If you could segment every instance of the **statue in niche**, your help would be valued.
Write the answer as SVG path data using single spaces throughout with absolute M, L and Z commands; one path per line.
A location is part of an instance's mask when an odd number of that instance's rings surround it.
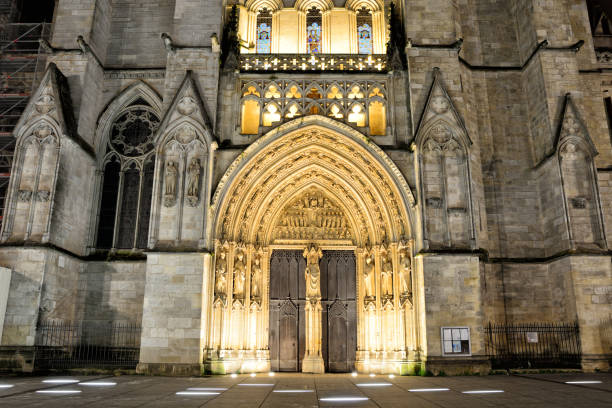
M 368 254 L 365 259 L 364 272 L 364 276 L 365 300 L 373 300 L 375 295 L 375 264 L 373 254 Z
M 407 250 L 401 250 L 399 255 L 400 259 L 400 288 L 401 294 L 406 295 L 410 295 L 412 291 L 411 272 L 411 260 Z
M 191 206 L 196 206 L 198 201 L 199 195 L 199 189 L 201 169 L 200 163 L 198 158 L 193 158 L 189 166 L 188 171 L 187 199 Z
M 226 289 L 226 277 L 227 269 L 226 252 L 222 248 L 218 255 L 216 263 L 215 277 L 216 281 L 215 288 L 215 293 L 224 297 Z
M 386 253 L 383 257 L 382 263 L 381 274 L 381 293 L 383 298 L 391 298 L 393 295 L 393 268 L 390 254 Z
M 165 192 L 164 190 L 165 205 L 169 207 L 169 206 L 173 205 L 176 194 L 177 174 L 178 173 L 175 161 L 168 161 L 166 164 L 165 175 L 164 179 L 165 183 Z
M 251 268 L 251 299 L 259 299 L 261 295 L 260 292 L 259 282 L 262 270 L 260 263 L 260 259 L 259 255 L 256 255 L 253 261 L 253 264 Z
M 236 254 L 234 265 L 234 286 L 233 293 L 235 298 L 244 298 L 244 287 L 246 276 L 246 266 L 244 262 L 244 254 L 242 250 L 238 250 Z
M 320 279 L 319 259 L 322 257 L 322 250 L 313 246 L 305 249 L 303 255 L 307 259 L 307 264 L 305 272 L 306 288 L 306 299 L 312 301 L 321 300 Z

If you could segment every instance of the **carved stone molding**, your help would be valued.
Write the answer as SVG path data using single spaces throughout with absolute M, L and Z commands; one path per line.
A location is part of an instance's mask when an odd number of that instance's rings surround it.
M 19 190 L 17 196 L 18 200 L 21 202 L 28 202 L 31 200 L 32 196 L 32 191 L 28 190 Z
M 37 201 L 42 202 L 48 202 L 50 198 L 50 191 L 44 190 L 39 190 L 38 192 L 37 190 L 36 197 Z

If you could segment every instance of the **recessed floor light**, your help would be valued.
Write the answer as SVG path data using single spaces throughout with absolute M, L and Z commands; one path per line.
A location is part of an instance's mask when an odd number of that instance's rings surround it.
M 461 393 L 468 394 L 480 394 L 499 393 L 504 393 L 504 391 L 502 390 L 471 390 L 469 391 L 464 391 Z
M 378 382 L 376 383 L 362 383 L 356 384 L 357 386 L 362 387 L 376 387 L 385 386 L 389 386 L 393 385 L 393 384 L 385 382 Z
M 394 374 L 389 374 L 389 376 L 388 377 L 392 379 L 396 377 L 395 376 Z
M 351 374 L 353 377 L 357 377 L 358 373 L 357 375 L 357 372 L 352 372 L 352 374 Z
M 275 384 L 259 383 L 240 383 L 239 386 L 272 386 Z
M 226 388 L 207 388 L 195 387 L 193 388 L 188 388 L 187 391 L 224 391 L 228 389 Z
M 14 387 L 14 385 L 8 384 L 0 384 L 0 389 L 6 389 Z
M 176 395 L 196 396 L 205 395 L 209 395 L 207 396 L 214 395 L 218 395 L 221 393 L 215 392 L 214 392 L 194 391 L 179 391 L 181 392 L 176 392 Z
M 237 374 L 236 373 L 232 373 L 231 376 L 231 378 L 236 378 L 237 376 Z
M 256 374 L 255 373 L 251 373 L 250 376 L 252 377 L 256 377 Z
M 371 377 L 375 377 L 375 374 L 374 373 L 370 373 L 369 376 Z
M 86 386 L 114 386 L 118 383 L 114 382 L 105 382 L 97 381 L 95 382 L 83 382 L 79 383 L 79 385 Z
M 57 395 L 66 394 L 74 394 L 83 392 L 80 390 L 39 390 L 35 392 L 37 393 L 46 394 L 59 394 Z
M 320 401 L 327 402 L 348 402 L 365 401 L 369 399 L 366 397 L 327 397 L 325 398 L 320 398 Z
M 410 389 L 407 391 L 412 392 L 432 392 L 445 391 L 449 391 L 449 389 L 447 388 L 421 388 L 419 389 Z
M 602 382 L 603 381 L 587 380 L 585 381 L 570 381 L 564 382 L 567 384 L 601 384 Z
M 272 392 L 277 393 L 308 393 L 315 392 L 312 390 L 302 390 L 296 389 L 298 390 L 275 390 Z
M 275 373 L 274 372 L 270 372 L 267 374 L 271 377 L 274 377 L 275 375 Z
M 78 383 L 79 381 L 80 380 L 72 379 L 49 379 L 41 381 L 44 383 L 59 384 L 67 384 Z

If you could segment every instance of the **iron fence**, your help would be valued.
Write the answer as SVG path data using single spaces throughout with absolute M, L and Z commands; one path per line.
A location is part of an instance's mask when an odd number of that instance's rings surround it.
M 528 368 L 581 368 L 581 348 L 579 336 L 579 327 L 577 322 L 567 323 L 547 323 L 500 324 L 490 323 L 485 328 L 485 341 L 486 351 L 491 360 L 493 369 Z
M 133 323 L 63 322 L 50 321 L 40 324 L 37 328 L 35 364 L 37 369 L 66 369 L 73 368 L 132 369 L 136 367 L 139 358 L 141 326 Z

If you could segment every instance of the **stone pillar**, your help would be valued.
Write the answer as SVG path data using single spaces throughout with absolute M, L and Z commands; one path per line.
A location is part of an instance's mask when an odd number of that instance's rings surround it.
M 307 259 L 307 265 L 305 273 L 306 287 L 306 303 L 305 307 L 306 323 L 305 331 L 306 335 L 305 355 L 302 364 L 302 371 L 306 373 L 324 373 L 324 367 L 321 347 L 322 341 L 322 313 L 321 298 L 319 261 L 323 254 L 321 249 L 313 245 L 309 248 L 305 249 L 303 256 Z
M 210 307 L 211 262 L 211 255 L 207 253 L 150 253 L 147 257 L 145 294 L 144 300 L 140 360 L 137 369 L 139 373 L 153 374 L 200 375 L 202 370 L 204 335 L 207 331 L 207 318 Z

